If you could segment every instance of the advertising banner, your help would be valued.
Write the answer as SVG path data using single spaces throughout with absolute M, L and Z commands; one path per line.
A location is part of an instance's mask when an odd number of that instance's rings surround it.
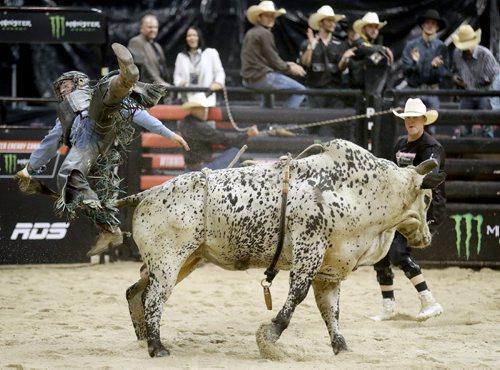
M 413 249 L 412 254 L 419 263 L 433 265 L 456 266 L 481 266 L 500 267 L 500 205 L 490 204 L 448 204 L 448 217 L 439 228 L 438 233 L 433 239 L 431 246 L 424 249 Z
M 36 8 L 24 7 L 22 8 L 1 8 L 0 17 L 0 42 L 9 43 L 88 43 L 101 44 L 106 42 L 106 19 L 104 15 L 101 11 L 94 9 L 87 10 L 79 8 Z
M 97 233 L 95 228 L 84 216 L 70 223 L 65 219 L 58 218 L 54 212 L 54 198 L 43 195 L 27 195 L 21 192 L 13 176 L 26 165 L 31 152 L 38 146 L 40 141 L 47 134 L 47 129 L 0 127 L 0 264 L 74 263 L 89 262 L 90 258 L 85 254 L 95 240 Z M 49 187 L 56 190 L 56 173 L 64 158 L 64 152 L 61 152 L 50 162 L 42 175 L 38 176 Z

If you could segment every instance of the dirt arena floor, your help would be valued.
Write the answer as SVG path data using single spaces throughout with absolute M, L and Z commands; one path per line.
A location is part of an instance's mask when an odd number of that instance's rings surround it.
M 149 358 L 145 343 L 137 341 L 130 320 L 125 295 L 126 288 L 137 280 L 140 263 L 119 262 L 114 264 L 95 265 L 0 266 L 0 369 L 147 369 L 151 368 L 210 369 L 366 369 L 370 368 L 409 369 L 433 368 L 444 369 L 500 368 L 500 271 L 485 269 L 478 271 L 457 268 L 427 269 L 423 271 L 434 294 L 445 310 L 442 316 L 420 323 L 413 319 L 419 308 L 419 299 L 408 281 L 398 270 L 396 274 L 396 295 L 400 314 L 391 322 L 373 322 L 367 318 L 379 311 L 380 298 L 373 268 L 365 267 L 355 272 L 343 283 L 341 299 L 341 327 L 351 351 L 334 356 L 330 346 L 327 331 L 316 307 L 312 291 L 296 311 L 289 327 L 277 343 L 289 355 L 285 361 L 276 362 L 261 358 L 255 340 L 255 332 L 261 323 L 269 322 L 278 311 L 286 296 L 289 273 L 281 271 L 272 287 L 274 311 L 266 311 L 260 284 L 264 271 L 228 272 L 211 265 L 202 266 L 176 288 L 165 308 L 162 321 L 162 340 L 172 353 L 170 357 L 154 359 Z

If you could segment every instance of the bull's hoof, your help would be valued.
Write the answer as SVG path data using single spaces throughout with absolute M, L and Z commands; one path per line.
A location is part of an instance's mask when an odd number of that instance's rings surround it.
M 273 360 L 282 360 L 287 358 L 286 354 L 282 350 L 277 347 L 275 342 L 280 338 L 275 329 L 273 324 L 262 324 L 257 331 L 256 336 L 256 341 L 260 352 L 262 357 Z
M 170 355 L 169 351 L 162 345 L 160 341 L 156 341 L 154 342 L 148 343 L 148 350 L 150 357 L 165 357 Z
M 339 334 L 337 335 L 335 335 L 332 341 L 332 347 L 335 355 L 336 355 L 343 351 L 349 351 L 348 347 L 343 336 Z

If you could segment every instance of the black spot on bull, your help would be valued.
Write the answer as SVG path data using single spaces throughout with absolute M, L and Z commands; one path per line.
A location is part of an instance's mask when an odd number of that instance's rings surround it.
M 231 204 L 233 207 L 236 206 L 237 200 L 238 202 L 238 198 L 237 196 L 230 193 L 228 195 L 228 199 Z

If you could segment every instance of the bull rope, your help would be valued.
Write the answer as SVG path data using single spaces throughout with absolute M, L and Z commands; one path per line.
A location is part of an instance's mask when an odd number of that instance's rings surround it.
M 295 127 L 286 128 L 288 130 L 295 130 L 305 128 L 345 122 L 358 119 L 367 118 L 384 115 L 391 113 L 394 111 L 401 111 L 404 109 L 401 107 L 395 107 L 382 111 L 362 114 L 344 117 L 341 117 L 333 119 L 313 122 L 299 125 L 297 123 Z M 229 102 L 228 94 L 226 86 L 223 86 L 223 90 L 224 100 L 228 117 L 233 128 L 237 131 L 243 132 L 247 130 L 246 128 L 240 128 L 236 123 L 232 114 Z
M 279 225 L 278 244 L 270 266 L 265 271 L 266 278 L 262 279 L 261 284 L 263 288 L 264 296 L 267 309 L 272 311 L 272 299 L 270 289 L 273 280 L 279 271 L 276 266 L 282 251 L 284 242 L 285 228 L 286 211 L 287 197 L 289 189 L 290 165 L 292 159 L 291 155 L 281 157 L 281 160 L 284 161 L 284 165 L 282 175 L 282 199 L 281 204 Z

